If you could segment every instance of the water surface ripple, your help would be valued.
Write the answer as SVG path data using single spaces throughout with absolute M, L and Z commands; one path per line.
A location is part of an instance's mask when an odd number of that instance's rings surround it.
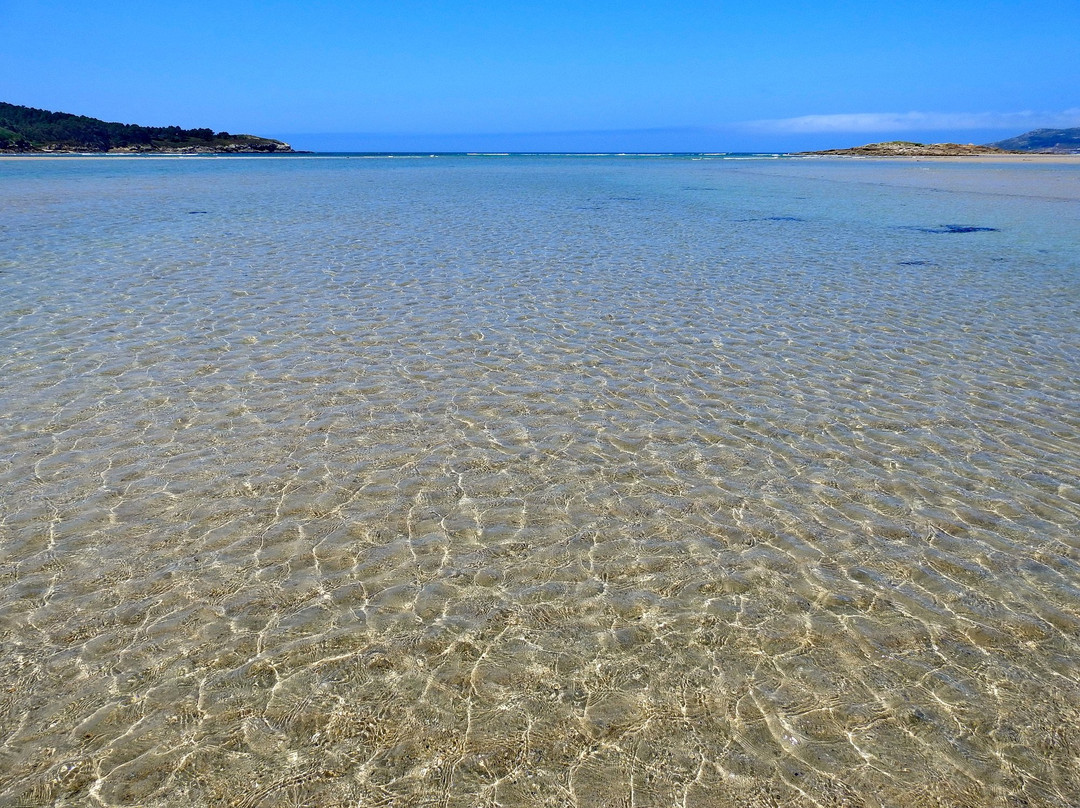
M 530 157 L 526 158 L 1 161 L 0 261 L 0 803 L 7 805 L 379 806 L 1048 806 L 1080 803 L 1080 263 L 1080 172 L 1073 166 Z

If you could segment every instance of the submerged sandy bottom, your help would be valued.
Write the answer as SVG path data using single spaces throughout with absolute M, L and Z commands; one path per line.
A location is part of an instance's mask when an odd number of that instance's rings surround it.
M 36 161 L 3 166 L 12 201 L 0 271 L 0 803 L 18 805 L 627 805 L 1063 805 L 1080 799 L 1080 531 L 1079 335 L 1076 176 L 957 165 L 919 174 L 917 165 L 525 159 L 418 161 Z

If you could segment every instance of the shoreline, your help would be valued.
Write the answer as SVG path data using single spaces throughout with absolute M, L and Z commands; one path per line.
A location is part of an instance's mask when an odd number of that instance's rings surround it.
M 945 155 L 878 155 L 844 154 L 776 153 L 775 157 L 801 161 L 870 161 L 903 162 L 950 162 L 1002 164 L 1028 163 L 1054 165 L 1080 165 L 1080 154 L 1057 154 L 1041 153 L 1023 154 Z M 30 159 L 120 159 L 235 158 L 248 158 L 339 155 L 344 153 L 301 151 L 287 152 L 220 152 L 198 153 L 98 153 L 76 152 L 52 153 L 0 153 L 0 161 L 14 161 Z M 380 156 L 411 155 L 415 153 L 380 153 Z M 602 156 L 623 156 L 613 152 Z M 565 153 L 565 156 L 580 156 L 576 153 Z M 696 156 L 693 152 L 681 156 Z M 558 153 L 547 156 L 563 156 Z M 367 154 L 362 151 L 354 154 Z
M 311 155 L 316 153 L 303 151 L 274 152 L 247 151 L 249 152 L 203 152 L 199 153 L 183 152 L 127 153 L 64 152 L 60 153 L 0 153 L 0 160 L 51 159 L 140 159 L 138 160 L 165 158 L 211 158 L 228 157 L 253 158 Z

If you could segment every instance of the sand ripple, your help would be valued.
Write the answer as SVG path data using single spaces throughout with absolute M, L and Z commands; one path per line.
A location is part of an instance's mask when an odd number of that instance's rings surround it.
M 682 161 L 533 161 L 73 161 L 1 165 L 9 200 L 0 259 L 0 542 L 0 802 L 24 805 L 1062 805 L 1079 798 L 1080 478 L 1080 328 L 1074 202 L 999 194 L 1002 167 L 950 167 L 926 189 L 871 166 L 829 168 Z M 997 232 L 925 233 L 945 220 L 997 228 Z

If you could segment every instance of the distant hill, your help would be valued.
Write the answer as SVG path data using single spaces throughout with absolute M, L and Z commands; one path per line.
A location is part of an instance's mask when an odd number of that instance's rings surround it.
M 997 142 L 989 145 L 1002 149 L 1029 152 L 1080 153 L 1080 128 L 1070 128 L 1068 129 L 1037 129 L 1018 136 Z
M 214 132 L 210 129 L 183 129 L 177 126 L 153 127 L 109 122 L 89 117 L 50 111 L 0 102 L 0 153 L 53 153 L 76 152 L 127 153 L 286 153 L 293 151 L 289 145 L 280 141 L 248 135 L 232 135 L 226 132 Z

